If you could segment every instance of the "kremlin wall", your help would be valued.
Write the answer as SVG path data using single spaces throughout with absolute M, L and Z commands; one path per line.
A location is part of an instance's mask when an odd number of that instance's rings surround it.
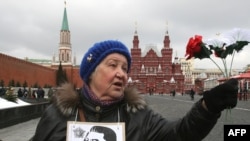
M 26 81 L 29 87 L 30 86 L 36 84 L 36 83 L 43 87 L 45 85 L 47 85 L 54 86 L 56 81 L 56 76 L 55 78 L 56 70 L 43 66 L 36 64 L 23 60 L 10 56 L 0 53 L 0 62 L 1 66 L 0 73 L 0 80 L 3 80 L 6 87 L 10 81 L 13 80 L 15 81 L 13 82 L 19 82 L 21 85 Z
M 55 87 L 56 85 L 56 72 L 58 68 L 58 66 L 54 66 L 48 67 L 37 64 L 24 60 L 23 60 L 10 56 L 0 53 L 0 62 L 1 66 L 0 73 L 0 80 L 4 81 L 4 85 L 7 86 L 10 81 L 14 80 L 15 83 L 19 82 L 22 85 L 26 81 L 28 85 L 32 87 L 36 84 L 37 84 L 42 87 L 47 86 L 45 85 Z M 68 66 L 63 66 L 63 68 L 66 72 L 69 82 L 73 84 L 77 87 L 81 87 L 82 86 L 82 82 L 79 76 L 79 69 L 78 67 Z

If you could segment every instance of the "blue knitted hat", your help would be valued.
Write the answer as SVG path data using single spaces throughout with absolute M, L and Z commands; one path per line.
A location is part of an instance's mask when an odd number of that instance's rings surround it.
M 111 40 L 106 40 L 108 41 L 104 41 L 97 43 L 95 43 L 87 52 L 84 56 L 81 63 L 80 68 L 80 75 L 83 80 L 85 83 L 89 83 L 89 78 L 91 74 L 103 59 L 107 56 L 112 53 L 119 53 L 125 56 L 127 60 L 128 64 L 128 71 L 129 73 L 131 62 L 131 57 L 128 49 L 124 44 L 119 41 Z

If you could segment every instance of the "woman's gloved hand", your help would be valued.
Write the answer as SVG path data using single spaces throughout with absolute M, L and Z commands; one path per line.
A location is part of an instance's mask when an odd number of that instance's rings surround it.
M 231 79 L 230 79 L 224 83 L 217 86 L 208 91 L 205 91 L 203 94 L 203 98 L 205 102 L 205 104 L 208 110 L 209 111 L 213 113 L 218 113 L 222 111 L 227 108 L 233 108 L 236 106 L 237 102 L 238 84 L 238 80 L 233 78 Z

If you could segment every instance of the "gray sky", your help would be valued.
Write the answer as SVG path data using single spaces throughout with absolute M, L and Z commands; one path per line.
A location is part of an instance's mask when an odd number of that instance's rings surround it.
M 190 37 L 196 34 L 202 35 L 204 39 L 214 38 L 217 33 L 223 33 L 236 28 L 250 29 L 250 1 L 248 0 L 67 0 L 67 12 L 69 27 L 71 34 L 72 52 L 77 58 L 77 64 L 80 64 L 82 57 L 86 50 L 96 42 L 108 39 L 116 39 L 122 41 L 131 49 L 136 22 L 140 42 L 140 46 L 143 50 L 147 44 L 156 44 L 160 50 L 163 45 L 163 41 L 166 29 L 166 24 L 168 21 L 168 28 L 174 57 L 177 51 L 177 57 L 184 57 L 186 45 Z M 59 40 L 64 8 L 64 0 L 2 0 L 0 6 L 0 52 L 23 59 L 24 57 L 40 59 L 52 59 L 53 53 L 58 53 Z M 247 45 L 240 53 L 236 54 L 233 67 L 241 69 L 250 63 L 249 59 L 250 45 Z M 195 59 L 195 68 L 217 68 L 210 60 L 201 60 Z M 222 60 L 218 60 L 219 65 Z

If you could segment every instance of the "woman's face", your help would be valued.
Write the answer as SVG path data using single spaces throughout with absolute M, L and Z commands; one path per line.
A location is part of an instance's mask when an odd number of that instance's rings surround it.
M 94 93 L 100 100 L 113 100 L 120 97 L 123 93 L 127 82 L 127 75 L 128 63 L 126 57 L 118 53 L 112 53 L 102 60 L 102 62 L 97 66 L 95 70 L 91 75 L 89 84 L 90 88 Z

